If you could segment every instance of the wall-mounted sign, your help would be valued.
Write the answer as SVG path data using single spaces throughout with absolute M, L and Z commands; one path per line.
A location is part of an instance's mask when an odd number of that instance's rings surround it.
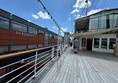
M 37 35 L 27 33 L 16 31 L 16 34 L 24 36 L 29 36 L 30 37 L 35 36 Z

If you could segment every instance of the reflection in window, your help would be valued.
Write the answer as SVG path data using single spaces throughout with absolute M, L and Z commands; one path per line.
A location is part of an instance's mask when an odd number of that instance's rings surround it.
M 24 32 L 27 32 L 27 26 L 23 24 L 15 22 L 12 22 L 12 26 L 13 30 Z
M 48 37 L 45 37 L 45 43 L 48 43 Z
M 38 30 L 38 35 L 44 35 L 44 31 L 40 30 Z
M 45 36 L 49 36 L 50 35 L 46 32 L 45 31 Z
M 90 25 L 89 28 L 90 26 L 90 31 L 94 31 L 94 30 L 98 29 L 98 18 L 94 18 L 90 19 Z
M 99 38 L 94 38 L 94 48 L 99 48 Z
M 0 18 L 0 28 L 4 28 L 9 29 L 9 19 L 8 19 L 1 17 Z
M 118 27 L 118 15 L 116 14 L 114 14 L 114 27 Z
M 105 29 L 106 27 L 106 16 L 103 16 L 99 17 L 99 28 Z
M 109 43 L 109 49 L 113 49 L 115 44 L 116 44 L 116 39 L 114 38 L 110 38 Z
M 102 38 L 101 44 L 101 48 L 107 49 L 107 38 Z
M 37 29 L 32 27 L 29 27 L 29 33 L 36 34 L 37 34 Z
M 113 25 L 114 22 L 114 18 L 113 15 L 109 15 L 110 24 L 110 28 L 113 28 L 114 27 L 114 23 Z

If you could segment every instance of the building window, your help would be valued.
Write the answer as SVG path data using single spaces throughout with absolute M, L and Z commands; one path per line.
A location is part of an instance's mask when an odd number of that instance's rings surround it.
M 101 29 L 105 29 L 106 27 L 106 16 L 102 16 L 100 17 L 99 18 L 99 28 Z
M 114 21 L 114 16 L 113 15 L 109 15 L 110 24 L 110 28 L 113 28 L 114 27 L 114 23 L 113 25 Z
M 82 38 L 82 47 L 86 47 L 86 38 Z
M 94 48 L 99 48 L 99 38 L 94 38 Z
M 13 31 L 14 30 L 23 32 L 27 32 L 27 26 L 23 24 L 19 23 L 13 21 L 12 24 Z
M 90 26 L 89 24 L 90 30 L 88 31 L 94 31 L 98 29 L 98 18 L 93 18 L 91 19 L 90 20 Z
M 106 21 L 106 28 L 109 29 L 110 27 L 110 22 L 109 15 L 107 15 L 106 18 L 107 18 Z
M 106 49 L 107 49 L 107 38 L 102 38 L 101 44 L 101 48 Z
M 37 29 L 32 27 L 29 27 L 29 33 L 36 34 L 37 34 Z
M 109 49 L 114 49 L 114 45 L 116 44 L 116 39 L 114 38 L 110 38 L 109 43 Z
M 44 31 L 40 30 L 38 30 L 38 35 L 42 35 L 43 36 L 44 35 Z
M 48 43 L 48 37 L 49 35 L 46 31 L 45 33 L 45 43 Z
M 45 36 L 49 36 L 50 35 L 46 32 L 45 31 Z
M 45 37 L 45 43 L 48 43 L 48 37 Z
M 118 14 L 114 14 L 114 27 L 118 27 Z
M 0 18 L 0 28 L 4 28 L 9 29 L 9 19 L 8 19 L 1 17 Z

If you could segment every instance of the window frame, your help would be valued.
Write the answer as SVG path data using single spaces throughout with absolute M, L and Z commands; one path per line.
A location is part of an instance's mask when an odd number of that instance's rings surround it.
M 12 28 L 12 30 L 23 32 L 26 32 L 27 34 L 28 27 L 27 29 L 27 25 L 14 21 L 11 22 Z M 21 30 L 20 28 L 18 31 L 19 26 L 16 30 L 16 26 L 14 29 L 13 24 L 20 26 Z M 21 28 L 21 27 L 22 27 L 23 28 Z
M 103 38 L 101 39 L 101 47 L 102 49 L 107 49 L 108 38 Z M 106 43 L 106 47 L 104 43 Z M 106 40 L 106 41 L 105 41 Z M 105 42 L 104 42 L 105 41 Z
M 114 44 L 117 44 L 116 43 L 116 38 L 109 38 L 109 49 L 114 49 Z M 111 44 L 113 45 L 111 47 L 110 42 L 114 42 L 112 41 L 110 40 L 113 39 L 115 40 L 115 43 Z
M 100 42 L 100 38 L 94 38 L 94 48 L 99 48 Z M 96 41 L 98 41 L 98 45 L 95 45 L 95 39 L 99 39 Z

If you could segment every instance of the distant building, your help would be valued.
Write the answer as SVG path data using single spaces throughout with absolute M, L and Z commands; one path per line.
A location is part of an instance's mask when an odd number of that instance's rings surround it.
M 80 18 L 76 20 L 75 21 L 75 34 L 78 33 L 88 32 L 85 34 L 77 36 L 79 37 L 79 45 L 80 43 L 79 48 L 81 50 L 86 50 L 97 51 L 102 52 L 113 53 L 114 46 L 113 48 L 113 46 L 117 44 L 117 39 L 116 35 L 118 35 L 118 30 L 106 32 L 102 32 L 104 29 L 104 31 L 110 29 L 114 29 L 118 28 L 118 9 L 106 9 L 108 10 L 103 10 L 99 12 L 86 17 Z M 100 31 L 103 33 L 97 33 L 97 31 L 101 32 Z M 95 32 L 94 34 L 90 34 L 94 32 Z
M 70 39 L 68 36 L 70 33 L 69 32 L 65 32 L 64 35 L 64 44 L 65 44 L 69 45 Z

